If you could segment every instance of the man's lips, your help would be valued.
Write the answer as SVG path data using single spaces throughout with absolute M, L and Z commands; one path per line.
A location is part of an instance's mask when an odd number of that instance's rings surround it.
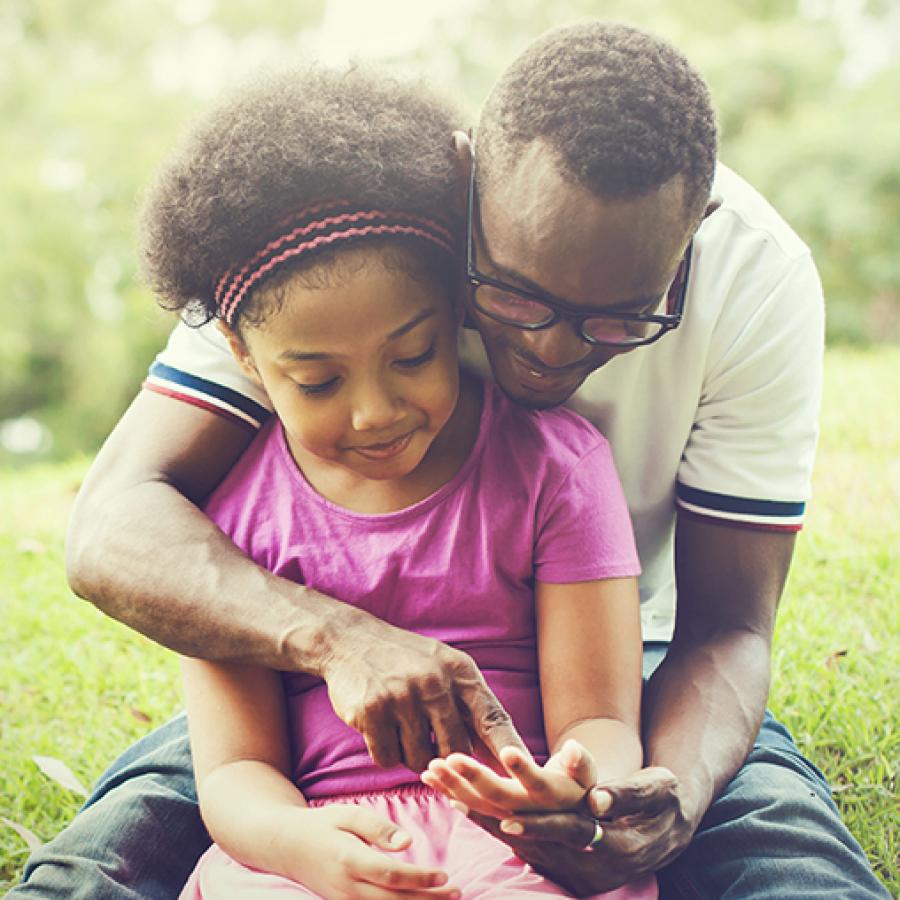
M 525 379 L 526 386 L 538 389 L 552 389 L 579 376 L 583 368 L 581 364 L 559 368 L 549 368 L 525 358 L 514 350 L 509 354 L 520 377 Z
M 390 458 L 403 452 L 409 444 L 414 433 L 414 429 L 388 442 L 355 447 L 351 448 L 357 453 L 367 458 L 375 460 L 382 460 Z

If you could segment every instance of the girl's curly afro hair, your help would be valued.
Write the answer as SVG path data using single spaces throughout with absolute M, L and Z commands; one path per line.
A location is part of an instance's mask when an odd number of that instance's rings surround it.
M 345 199 L 376 208 L 412 211 L 442 220 L 458 231 L 459 223 L 453 215 L 460 192 L 451 133 L 462 126 L 455 108 L 422 84 L 369 68 L 332 69 L 313 66 L 260 77 L 227 97 L 194 124 L 181 146 L 161 167 L 146 196 L 140 223 L 142 268 L 148 282 L 166 308 L 197 313 L 207 320 L 215 315 L 214 291 L 216 282 L 231 265 L 246 260 L 277 234 L 279 220 L 315 203 Z

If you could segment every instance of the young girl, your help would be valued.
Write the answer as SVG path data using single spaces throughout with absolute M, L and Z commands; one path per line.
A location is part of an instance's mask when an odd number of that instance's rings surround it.
M 194 765 L 202 814 L 214 841 L 183 890 L 182 898 L 327 897 L 492 897 L 566 895 L 461 812 L 453 797 L 504 818 L 519 809 L 578 810 L 595 782 L 639 768 L 640 644 L 635 553 L 627 511 L 605 440 L 569 411 L 528 412 L 458 368 L 456 303 L 459 178 L 449 137 L 456 123 L 452 112 L 422 89 L 368 73 L 317 70 L 275 77 L 237 94 L 197 126 L 183 149 L 163 170 L 146 204 L 144 260 L 150 280 L 167 305 L 213 316 L 245 372 L 267 390 L 276 414 L 205 506 L 209 516 L 250 556 L 267 569 L 472 654 L 534 757 L 510 749 L 502 776 L 458 753 L 419 776 L 404 766 L 377 768 L 359 734 L 336 717 L 324 683 L 306 674 L 281 674 L 248 665 L 183 660 Z M 616 897 L 655 897 L 653 879 L 613 892 Z

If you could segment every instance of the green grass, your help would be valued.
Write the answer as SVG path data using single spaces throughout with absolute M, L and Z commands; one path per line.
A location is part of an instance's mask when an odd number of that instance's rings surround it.
M 893 893 L 900 896 L 897 772 L 900 749 L 897 696 L 900 671 L 900 565 L 896 562 L 900 540 L 900 347 L 866 352 L 830 350 L 814 500 L 800 541 L 778 624 L 771 706 L 792 730 L 803 749 L 827 774 L 847 822 Z M 0 816 L 24 825 L 46 841 L 75 812 L 81 800 L 40 773 L 31 756 L 53 756 L 63 761 L 88 785 L 121 748 L 172 714 L 180 705 L 177 665 L 170 654 L 107 618 L 68 592 L 63 575 L 62 552 L 65 521 L 87 461 L 0 474 L 0 709 Z M 0 888 L 10 886 L 29 853 L 16 832 L 0 823 Z

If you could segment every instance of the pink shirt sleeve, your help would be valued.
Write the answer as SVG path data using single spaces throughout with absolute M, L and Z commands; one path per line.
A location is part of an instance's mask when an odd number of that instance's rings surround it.
M 639 575 L 640 569 L 629 512 L 608 444 L 602 437 L 599 443 L 582 456 L 563 478 L 558 488 L 539 503 L 535 555 L 535 572 L 537 580 L 549 583 L 567 583 Z

